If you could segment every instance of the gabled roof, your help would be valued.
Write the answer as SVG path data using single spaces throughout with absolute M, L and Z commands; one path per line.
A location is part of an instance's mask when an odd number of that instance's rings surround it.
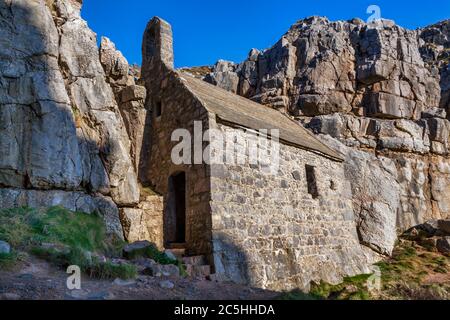
M 280 134 L 280 141 L 288 144 L 320 154 L 338 161 L 343 161 L 343 156 L 320 141 L 311 133 L 299 124 L 280 112 L 276 110 L 237 95 L 189 75 L 184 73 L 179 73 L 181 78 L 187 87 L 203 104 L 208 111 L 215 114 L 218 119 L 228 123 L 255 130 L 264 129 L 278 129 Z

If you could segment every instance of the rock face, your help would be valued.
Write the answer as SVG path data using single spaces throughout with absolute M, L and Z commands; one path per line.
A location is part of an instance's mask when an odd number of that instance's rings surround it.
M 449 79 L 450 29 L 448 20 L 420 30 L 413 31 L 404 29 L 387 20 L 379 20 L 367 25 L 359 19 L 331 22 L 325 18 L 311 17 L 298 22 L 271 48 L 262 52 L 252 49 L 247 60 L 239 64 L 219 61 L 204 80 L 282 111 L 296 119 L 346 156 L 346 176 L 350 181 L 353 194 L 354 209 L 360 242 L 380 253 L 390 254 L 398 233 L 430 219 L 450 217 L 449 139 L 450 124 L 448 120 L 450 83 Z
M 139 175 L 140 167 L 144 166 L 140 162 L 142 152 L 148 148 L 148 144 L 144 139 L 144 128 L 149 125 L 148 111 L 145 107 L 146 93 L 145 87 L 136 84 L 134 72 L 122 54 L 108 38 L 102 37 L 100 49 L 100 60 L 106 74 L 106 78 L 112 88 L 129 137 L 131 141 L 130 153 L 134 166 L 135 170 Z
M 120 211 L 121 220 L 123 225 L 125 239 L 130 242 L 145 240 L 152 242 L 158 249 L 163 250 L 164 248 L 162 241 L 163 237 L 163 223 L 162 218 L 163 204 L 162 197 L 155 195 L 151 196 L 148 196 L 139 204 L 138 208 L 122 208 Z
M 248 59 L 240 64 L 219 61 L 210 75 L 206 76 L 205 80 L 242 95 L 278 108 L 282 107 L 293 114 L 312 116 L 341 112 L 362 112 L 367 115 L 383 118 L 399 118 L 418 119 L 424 109 L 439 106 L 440 93 L 439 76 L 437 72 L 426 67 L 419 50 L 421 41 L 417 32 L 404 29 L 387 20 L 381 20 L 374 24 L 366 25 L 359 20 L 331 22 L 324 18 L 312 17 L 298 22 L 271 48 L 262 52 L 253 49 L 249 54 Z
M 102 37 L 100 47 L 100 61 L 104 69 L 105 73 L 108 77 L 109 82 L 114 85 L 114 89 L 122 87 L 129 85 L 134 84 L 134 79 L 129 73 L 129 67 L 128 62 L 124 56 L 116 48 L 114 43 L 109 39 L 105 37 Z
M 423 41 L 420 48 L 422 56 L 426 64 L 439 68 L 441 92 L 440 108 L 447 110 L 447 115 L 450 108 L 450 70 L 449 66 L 450 58 L 450 20 L 445 20 L 445 21 L 432 25 L 421 30 L 419 30 L 420 37 Z
M 105 39 L 101 55 L 96 43 L 96 36 L 87 26 L 86 22 L 80 18 L 81 1 L 57 0 L 50 1 L 38 0 L 23 1 L 19 0 L 1 1 L 0 35 L 2 39 L 0 69 L 0 151 L 3 155 L 0 159 L 0 186 L 12 189 L 25 199 L 13 205 L 52 204 L 55 199 L 65 198 L 60 204 L 78 208 L 81 195 L 89 198 L 86 210 L 102 207 L 97 200 L 105 196 L 113 199 L 108 202 L 114 208 L 114 219 L 119 233 L 117 206 L 135 206 L 139 201 L 139 192 L 136 169 L 131 158 L 137 147 L 131 143 L 112 87 L 129 85 L 128 64 L 121 57 L 110 53 L 115 47 Z M 2 190 L 2 208 L 8 199 Z M 101 62 L 108 66 L 106 75 Z M 138 99 L 143 99 L 141 92 Z
M 35 208 L 46 208 L 56 206 L 60 206 L 75 212 L 84 212 L 88 213 L 95 212 L 99 213 L 104 219 L 106 226 L 107 233 L 115 234 L 123 239 L 123 233 L 122 226 L 119 219 L 119 211 L 116 205 L 111 198 L 100 195 L 96 196 L 89 195 L 84 192 L 74 191 L 52 190 L 28 190 L 20 189 L 0 188 L 0 208 L 28 207 Z

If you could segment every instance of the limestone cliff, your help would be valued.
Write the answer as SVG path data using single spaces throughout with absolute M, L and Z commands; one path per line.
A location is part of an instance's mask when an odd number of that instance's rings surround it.
M 325 18 L 311 17 L 298 22 L 271 48 L 263 51 L 251 50 L 247 59 L 240 64 L 220 60 L 204 80 L 287 113 L 346 155 L 346 175 L 351 183 L 360 241 L 380 253 L 391 254 L 398 233 L 431 218 L 445 218 L 450 216 L 450 146 L 449 142 L 450 124 L 448 120 L 450 83 L 449 59 L 450 29 L 448 20 L 420 30 L 413 31 L 402 28 L 387 20 L 381 20 L 369 25 L 358 19 L 332 22 Z
M 104 214 L 110 231 L 122 235 L 118 207 L 133 207 L 140 201 L 136 170 L 131 156 L 137 152 L 127 133 L 127 128 L 121 114 L 122 100 L 128 105 L 145 98 L 145 92 L 136 97 L 134 88 L 128 88 L 119 102 L 117 88 L 121 85 L 125 87 L 134 84 L 134 78 L 128 76 L 128 64 L 121 59 L 122 64 L 116 63 L 113 54 L 105 49 L 101 55 L 105 70 L 101 62 L 95 34 L 80 16 L 81 0 L 0 0 L 0 32 L 1 36 L 0 57 L 0 207 L 61 205 L 73 210 L 98 211 Z

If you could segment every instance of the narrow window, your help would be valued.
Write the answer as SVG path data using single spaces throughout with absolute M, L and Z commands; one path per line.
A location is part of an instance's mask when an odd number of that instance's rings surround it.
M 162 112 L 162 105 L 160 101 L 157 101 L 155 105 L 155 117 L 158 118 L 161 116 Z
M 313 199 L 315 199 L 319 196 L 318 191 L 316 177 L 315 171 L 315 167 L 313 166 L 307 165 L 305 166 L 306 172 L 306 177 L 307 181 L 308 193 L 312 195 Z

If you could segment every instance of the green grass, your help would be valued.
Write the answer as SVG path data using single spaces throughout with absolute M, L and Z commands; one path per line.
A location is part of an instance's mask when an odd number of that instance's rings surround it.
M 17 254 L 13 253 L 8 253 L 10 254 L 4 253 L 0 253 L 0 270 L 7 270 L 12 268 L 15 264 L 17 260 Z
M 72 247 L 76 247 L 88 250 L 105 249 L 110 244 L 105 242 L 106 236 L 104 224 L 102 218 L 95 214 L 89 214 L 72 212 L 59 207 L 53 207 L 46 210 L 40 210 L 25 208 L 2 210 L 0 212 L 0 239 L 9 242 L 12 247 L 19 248 L 25 248 L 31 245 L 43 243 L 60 243 Z
M 440 277 L 450 274 L 450 258 L 443 255 L 431 249 L 429 245 L 430 241 L 424 241 L 419 237 L 414 241 L 403 239 L 398 242 L 391 257 L 375 264 L 381 270 L 381 291 L 369 291 L 367 287 L 367 281 L 370 275 L 366 274 L 344 278 L 342 283 L 335 285 L 324 282 L 312 283 L 310 292 L 306 293 L 296 290 L 281 294 L 279 299 L 288 300 L 300 300 L 321 299 L 342 300 L 393 299 L 450 299 L 450 287 L 446 281 L 442 281 Z
M 179 260 L 175 260 L 168 257 L 165 253 L 158 250 L 155 246 L 151 245 L 140 250 L 135 250 L 127 254 L 126 258 L 131 260 L 142 257 L 151 259 L 155 261 L 156 263 L 164 265 L 172 264 L 178 266 L 180 271 L 180 275 L 184 277 L 187 276 L 186 269 L 183 263 Z
M 293 290 L 288 292 L 285 292 L 278 297 L 277 296 L 277 300 L 318 300 L 322 299 L 322 297 L 314 295 L 315 294 L 309 294 L 305 293 L 298 289 Z
M 158 192 L 157 194 L 152 188 L 148 186 L 140 185 L 141 196 L 144 200 L 146 196 L 158 196 Z
M 368 290 L 366 286 L 367 281 L 371 274 L 362 274 L 351 277 L 345 277 L 342 283 L 335 285 L 330 284 L 323 282 L 318 283 L 320 284 L 312 284 L 310 294 L 325 299 L 350 300 L 366 300 L 370 299 L 370 295 Z
M 117 265 L 110 262 L 103 263 L 97 263 L 92 266 L 88 271 L 90 276 L 95 278 L 104 279 L 112 279 L 116 278 L 127 279 L 134 279 L 137 275 L 137 271 L 135 266 L 129 264 L 125 264 Z
M 107 235 L 103 219 L 97 214 L 89 214 L 78 212 L 73 212 L 60 207 L 53 207 L 46 210 L 41 210 L 26 208 L 0 210 L 0 239 L 8 242 L 16 251 L 27 251 L 37 256 L 62 267 L 70 265 L 77 265 L 84 271 L 93 275 L 98 275 L 102 278 L 119 277 L 135 277 L 137 268 L 131 265 L 114 265 L 110 263 L 101 263 L 92 258 L 93 253 L 109 256 L 116 256 L 120 254 L 125 242 Z M 6 261 L 0 265 L 9 265 L 14 263 L 14 257 L 1 259 Z
M 301 292 L 303 291 L 296 289 L 292 291 L 281 294 L 278 298 L 280 300 L 324 300 L 328 299 L 337 300 L 366 300 L 370 299 L 370 295 L 366 285 L 366 283 L 371 274 L 364 274 L 351 277 L 345 277 L 342 283 L 334 285 L 322 281 L 319 283 L 311 283 L 310 293 Z
M 151 245 L 152 246 L 145 247 L 141 249 L 137 249 L 127 253 L 126 258 L 131 260 L 142 257 L 147 258 L 153 259 L 157 263 L 165 265 L 170 264 L 176 264 L 177 260 L 170 259 L 165 253 L 158 250 L 155 246 Z

